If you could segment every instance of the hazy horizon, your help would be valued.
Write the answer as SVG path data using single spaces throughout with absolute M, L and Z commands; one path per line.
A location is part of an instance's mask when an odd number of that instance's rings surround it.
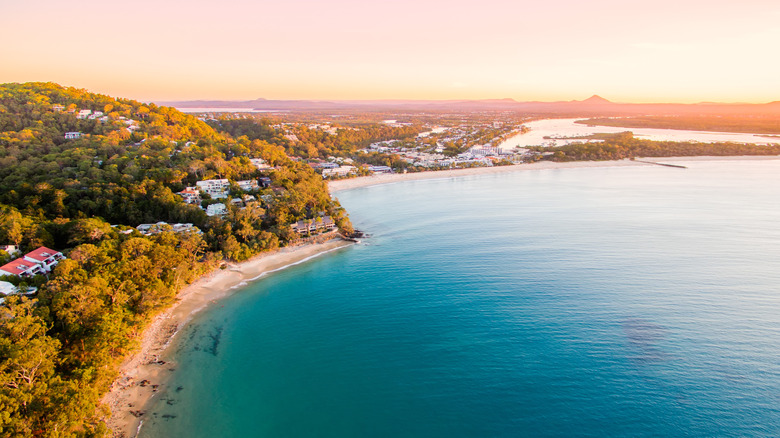
M 771 55 L 780 36 L 780 3 L 766 0 L 748 0 L 744 2 L 659 0 L 651 5 L 639 5 L 611 0 L 530 2 L 494 0 L 479 3 L 400 0 L 391 4 L 340 0 L 324 3 L 301 0 L 274 2 L 231 0 L 218 4 L 201 0 L 189 2 L 141 0 L 130 5 L 85 0 L 76 4 L 41 0 L 6 3 L 0 21 L 0 35 L 8 42 L 0 47 L 0 82 L 50 81 L 100 93 L 146 101 L 281 99 L 286 100 L 446 100 L 510 98 L 519 101 L 577 101 L 598 94 L 613 102 L 634 103 L 764 103 L 780 100 L 780 88 L 775 72 L 780 70 L 780 59 Z

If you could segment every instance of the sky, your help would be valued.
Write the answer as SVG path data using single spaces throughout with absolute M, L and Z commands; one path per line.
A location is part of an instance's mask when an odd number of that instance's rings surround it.
M 145 101 L 208 99 L 480 99 L 511 98 L 521 101 L 581 100 L 595 94 L 616 102 L 767 102 L 780 100 L 780 0 L 642 0 L 479 0 L 403 0 L 385 1 L 363 0 L 221 0 L 137 0 L 132 2 L 39 0 L 0 0 L 0 82 L 50 81 L 95 92 Z

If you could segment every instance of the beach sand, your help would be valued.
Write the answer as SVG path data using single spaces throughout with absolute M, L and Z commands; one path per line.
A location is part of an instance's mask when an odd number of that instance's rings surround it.
M 328 186 L 331 193 L 358 188 L 404 181 L 460 177 L 474 175 L 493 174 L 522 171 L 553 169 L 587 168 L 598 167 L 649 166 L 654 166 L 648 162 L 663 163 L 677 163 L 683 161 L 726 161 L 749 160 L 780 160 L 779 156 L 699 156 L 697 157 L 664 157 L 636 158 L 644 162 L 628 160 L 600 161 L 583 161 L 561 162 L 544 161 L 505 166 L 483 167 L 409 173 L 379 174 L 370 176 L 347 179 L 329 181 Z
M 144 419 L 143 413 L 150 407 L 155 394 L 162 392 L 168 379 L 176 366 L 169 356 L 168 348 L 173 342 L 176 333 L 193 318 L 195 314 L 221 299 L 234 293 L 250 282 L 268 274 L 352 244 L 337 237 L 322 243 L 316 243 L 284 248 L 274 252 L 260 255 L 241 264 L 230 264 L 226 269 L 216 270 L 183 289 L 177 297 L 177 302 L 165 312 L 157 316 L 142 334 L 140 348 L 120 366 L 119 376 L 103 399 L 104 404 L 110 408 L 112 415 L 108 422 L 114 437 L 136 437 Z

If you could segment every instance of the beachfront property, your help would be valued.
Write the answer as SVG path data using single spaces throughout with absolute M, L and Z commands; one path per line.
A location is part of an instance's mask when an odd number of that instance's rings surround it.
M 370 170 L 373 174 L 392 173 L 392 169 L 388 166 L 369 166 L 369 172 Z
M 228 179 L 214 179 L 210 180 L 205 180 L 196 182 L 197 188 L 202 192 L 210 195 L 212 199 L 220 199 L 227 198 L 229 191 L 229 183 Z
M 244 191 L 255 191 L 260 189 L 260 187 L 257 180 L 242 180 L 236 182 L 240 189 Z
M 313 219 L 301 220 L 291 225 L 291 229 L 295 232 L 301 235 L 312 234 L 321 231 L 329 231 L 335 229 L 336 225 L 330 216 L 326 216 Z
M 82 134 L 81 132 L 67 132 L 64 134 L 64 138 L 67 140 L 77 139 L 81 138 Z
M 206 211 L 207 216 L 222 216 L 227 214 L 228 212 L 226 205 L 222 203 L 217 203 L 215 204 L 211 204 L 207 206 Z
M 345 177 L 351 174 L 356 174 L 356 167 L 347 165 L 349 166 L 340 166 L 336 168 L 326 169 L 323 170 L 322 173 L 323 178 L 334 177 Z
M 26 254 L 23 256 L 0 267 L 0 275 L 12 275 L 22 277 L 48 273 L 65 257 L 62 253 L 45 247 L 39 247 L 39 248 Z

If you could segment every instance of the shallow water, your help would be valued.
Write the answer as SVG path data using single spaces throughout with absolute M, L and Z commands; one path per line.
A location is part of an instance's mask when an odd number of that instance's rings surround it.
M 439 180 L 412 181 L 337 193 L 358 227 L 374 235 L 364 243 L 270 276 L 207 311 L 182 333 L 177 352 L 178 368 L 170 387 L 146 421 L 142 437 L 367 437 L 666 436 L 780 436 L 780 227 L 780 161 L 744 162 L 690 162 L 688 170 L 659 167 L 597 168 L 530 171 Z
M 530 132 L 513 136 L 498 146 L 503 149 L 511 149 L 515 147 L 540 146 L 561 146 L 573 143 L 580 143 L 584 140 L 549 139 L 544 137 L 570 137 L 585 136 L 600 133 L 617 133 L 631 131 L 636 138 L 656 141 L 695 142 L 710 143 L 727 142 L 761 144 L 780 143 L 780 139 L 761 134 L 697 131 L 665 129 L 593 126 L 575 123 L 575 121 L 584 119 L 573 118 L 569 119 L 548 119 L 529 122 L 524 125 L 530 128 Z

